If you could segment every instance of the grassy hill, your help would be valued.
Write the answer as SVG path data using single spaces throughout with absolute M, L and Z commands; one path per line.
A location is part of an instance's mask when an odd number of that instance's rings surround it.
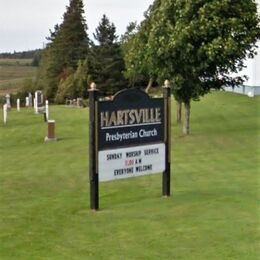
M 97 212 L 89 211 L 88 152 L 88 109 L 73 109 L 60 106 L 50 107 L 51 118 L 56 120 L 58 141 L 54 143 L 43 143 L 47 128 L 41 116 L 34 114 L 32 110 L 23 108 L 20 113 L 11 110 L 8 125 L 4 126 L 0 124 L 0 247 L 0 259 L 162 259 L 258 259 L 259 255 L 259 128 L 259 98 L 253 98 L 221 92 L 215 92 L 192 104 L 191 135 L 187 137 L 182 136 L 180 127 L 175 124 L 175 105 L 173 101 L 172 140 L 172 196 L 168 198 L 161 198 L 161 174 L 100 184 L 100 198 L 101 210 Z
M 32 61 L 31 59 L 6 59 L 2 58 L 4 59 L 0 59 L 0 95 L 3 95 L 7 93 L 14 93 L 21 88 L 23 81 L 28 78 L 32 78 L 35 76 L 37 68 L 30 65 Z

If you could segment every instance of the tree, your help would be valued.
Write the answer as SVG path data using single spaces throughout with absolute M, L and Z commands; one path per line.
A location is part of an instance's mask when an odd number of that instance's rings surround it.
M 190 130 L 190 110 L 191 100 L 199 100 L 200 97 L 210 92 L 211 89 L 220 89 L 226 85 L 232 86 L 241 84 L 245 79 L 245 77 L 232 77 L 231 75 L 241 70 L 244 66 L 244 62 L 245 58 L 254 56 L 256 48 L 256 43 L 260 36 L 259 19 L 257 12 L 255 0 L 216 0 L 212 1 L 204 0 L 166 0 L 161 2 L 155 10 L 150 14 L 151 23 L 151 27 L 149 31 L 149 38 L 144 50 L 147 59 L 144 61 L 148 64 L 160 81 L 167 79 L 171 79 L 173 86 L 173 91 L 175 98 L 179 101 L 184 103 L 185 111 L 185 120 L 183 130 L 184 134 L 189 134 Z
M 59 86 L 55 100 L 58 103 L 63 103 L 67 99 L 74 99 L 78 97 L 87 97 L 87 86 L 89 86 L 91 82 L 90 76 L 89 73 L 89 66 L 87 58 L 85 61 L 79 61 L 78 64 L 77 70 L 74 72 L 71 68 L 64 72 L 64 76 L 61 80 Z
M 69 77 L 68 71 L 75 71 L 77 68 L 79 60 L 84 60 L 88 53 L 89 45 L 89 41 L 87 33 L 87 26 L 83 15 L 84 13 L 83 4 L 82 0 L 70 0 L 69 6 L 66 9 L 66 11 L 63 16 L 63 21 L 61 25 L 55 25 L 54 31 L 50 31 L 50 35 L 47 39 L 50 41 L 47 46 L 43 54 L 38 82 L 40 87 L 44 88 L 46 96 L 52 98 L 56 95 L 60 82 L 65 80 L 64 76 L 68 75 Z
M 125 75 L 129 80 L 132 86 L 140 82 L 144 81 L 148 82 L 146 90 L 148 92 L 153 83 L 156 78 L 152 65 L 146 51 L 145 50 L 148 43 L 149 35 L 152 25 L 151 16 L 155 9 L 159 7 L 161 1 L 157 0 L 148 8 L 144 15 L 146 19 L 137 26 L 135 23 L 130 23 L 125 34 L 123 38 L 124 40 L 124 58 L 126 67 L 126 71 Z
M 97 43 L 95 45 L 93 42 L 91 49 L 90 62 L 90 69 L 89 69 L 92 79 L 98 86 L 101 92 L 105 95 L 112 95 L 119 90 L 126 87 L 126 81 L 123 74 L 124 68 L 124 62 L 122 52 L 120 45 L 117 40 L 118 36 L 116 34 L 116 28 L 114 24 L 110 22 L 106 15 L 103 15 L 101 21 L 95 31 L 94 37 Z

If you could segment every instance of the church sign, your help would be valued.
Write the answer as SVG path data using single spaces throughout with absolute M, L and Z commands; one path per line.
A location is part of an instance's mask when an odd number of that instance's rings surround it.
M 164 89 L 164 98 L 152 98 L 143 91 L 135 89 L 127 89 L 119 92 L 110 100 L 100 101 L 98 95 L 98 91 L 93 84 L 89 93 L 90 105 L 90 143 L 89 152 L 90 160 L 89 164 L 90 170 L 90 208 L 97 210 L 99 207 L 99 182 L 102 182 L 163 172 L 163 195 L 170 196 L 170 93 L 170 89 L 168 84 Z

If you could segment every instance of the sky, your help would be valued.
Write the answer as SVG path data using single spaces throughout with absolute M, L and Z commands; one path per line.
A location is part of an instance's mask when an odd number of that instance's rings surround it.
M 69 4 L 69 0 L 0 0 L 0 53 L 5 52 L 24 51 L 42 48 L 47 41 L 46 41 L 45 37 L 49 36 L 49 29 L 53 29 L 55 24 L 60 24 L 67 5 Z M 154 0 L 83 0 L 85 8 L 85 16 L 88 27 L 88 33 L 91 39 L 93 39 L 93 33 L 98 25 L 103 14 L 106 14 L 110 20 L 116 25 L 118 35 L 123 34 L 129 22 L 136 21 L 140 22 L 143 18 L 143 14 Z

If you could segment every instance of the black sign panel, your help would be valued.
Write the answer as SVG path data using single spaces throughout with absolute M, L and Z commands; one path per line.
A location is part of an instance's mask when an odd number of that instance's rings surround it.
M 164 98 L 150 98 L 144 91 L 133 89 L 127 89 L 129 90 L 124 90 L 117 93 L 112 101 L 102 101 L 98 102 L 98 144 L 99 150 L 107 149 L 125 146 L 140 145 L 159 142 L 163 142 L 164 138 Z

